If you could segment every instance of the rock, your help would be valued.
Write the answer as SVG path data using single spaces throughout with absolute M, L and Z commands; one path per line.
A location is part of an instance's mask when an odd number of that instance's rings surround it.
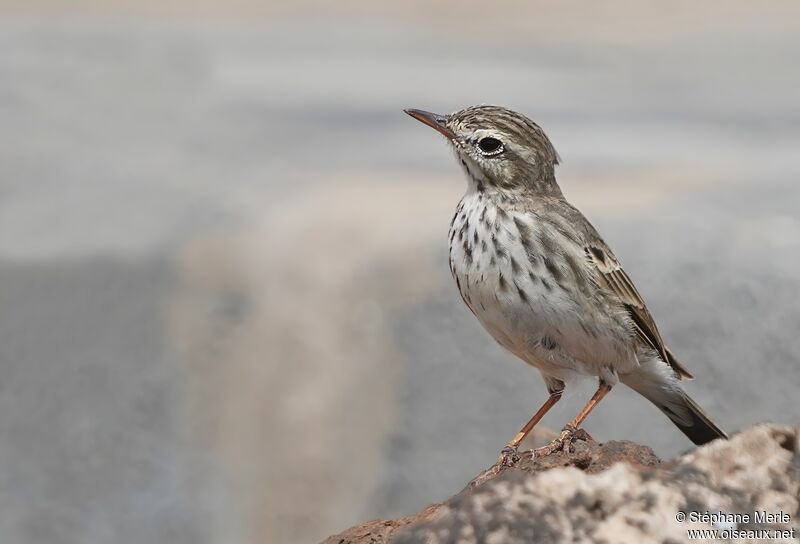
M 594 473 L 602 471 L 619 462 L 624 462 L 643 467 L 651 467 L 659 465 L 661 461 L 649 447 L 640 445 L 627 441 L 614 441 L 602 444 L 584 441 L 576 441 L 568 453 L 559 451 L 544 457 L 529 459 L 523 458 L 517 469 L 532 474 L 555 468 L 572 467 L 578 468 L 587 473 Z
M 689 540 L 689 530 L 717 530 L 716 539 L 740 539 L 724 530 L 750 531 L 745 538 L 791 542 L 800 538 L 800 428 L 765 424 L 752 427 L 723 442 L 718 440 L 668 462 L 660 462 L 649 448 L 628 442 L 597 443 L 589 441 L 576 441 L 569 453 L 559 452 L 543 458 L 524 458 L 516 467 L 504 469 L 474 488 L 470 486 L 445 503 L 428 506 L 421 513 L 396 520 L 369 522 L 328 538 L 324 544 L 394 543 L 398 544 L 491 543 L 507 544 L 562 541 L 581 542 L 637 543 L 644 542 L 677 543 Z M 770 514 L 772 519 L 764 520 L 761 513 Z M 717 520 L 702 519 L 703 514 Z
M 351 528 L 339 534 L 327 538 L 322 544 L 376 544 L 388 542 L 391 537 L 400 529 L 432 519 L 433 517 L 443 505 L 439 504 L 431 504 L 418 514 L 392 520 L 374 520 Z

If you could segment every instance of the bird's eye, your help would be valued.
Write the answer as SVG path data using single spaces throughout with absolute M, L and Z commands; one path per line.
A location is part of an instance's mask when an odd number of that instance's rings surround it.
M 478 143 L 478 147 L 482 154 L 489 156 L 498 154 L 503 151 L 503 146 L 501 141 L 495 138 L 491 137 L 486 137 L 481 139 Z

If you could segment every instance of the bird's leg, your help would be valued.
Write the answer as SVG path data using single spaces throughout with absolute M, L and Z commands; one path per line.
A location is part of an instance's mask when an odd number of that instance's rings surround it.
M 495 476 L 507 468 L 513 466 L 519 461 L 520 457 L 518 450 L 519 445 L 535 426 L 561 397 L 565 386 L 564 382 L 556 379 L 545 376 L 545 380 L 549 394 L 548 398 L 545 402 L 508 444 L 504 447 L 498 460 L 493 466 L 485 470 L 477 476 L 468 484 L 467 489 L 473 489 L 489 479 Z
M 552 385 L 548 381 L 548 390 L 550 394 L 548 398 L 545 402 L 515 436 L 501 451 L 501 453 L 496 464 L 500 466 L 513 466 L 519 461 L 518 446 L 544 416 L 560 399 L 564 389 L 564 383 L 559 381 L 554 380 Z
M 577 416 L 567 424 L 567 428 L 577 430 L 590 413 L 612 388 L 612 386 L 606 382 L 601 380 L 598 389 Z
M 540 448 L 534 450 L 534 456 L 545 456 L 562 449 L 568 449 L 571 442 L 576 438 L 592 439 L 586 432 L 579 428 L 580 426 L 600 401 L 612 389 L 612 385 L 601 379 L 598 389 L 576 417 L 571 420 L 563 429 L 559 437 L 549 444 Z

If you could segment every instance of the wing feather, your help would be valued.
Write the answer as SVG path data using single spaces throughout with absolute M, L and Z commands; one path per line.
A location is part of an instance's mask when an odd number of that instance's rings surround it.
M 599 273 L 597 277 L 600 285 L 618 297 L 628 310 L 638 338 L 655 351 L 674 369 L 679 377 L 693 378 L 692 374 L 679 362 L 665 345 L 652 316 L 647 308 L 643 299 L 631 280 L 609 248 L 601 244 L 591 244 L 586 247 L 586 255 Z

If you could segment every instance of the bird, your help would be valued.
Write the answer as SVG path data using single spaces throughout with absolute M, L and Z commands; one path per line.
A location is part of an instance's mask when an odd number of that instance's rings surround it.
M 693 443 L 699 445 L 728 436 L 682 388 L 680 382 L 694 377 L 666 345 L 642 296 L 606 242 L 583 214 L 565 199 L 554 172 L 561 159 L 542 128 L 524 115 L 500 106 L 478 104 L 444 116 L 415 108 L 403 111 L 446 137 L 467 179 L 466 191 L 456 208 L 449 229 L 449 267 L 462 299 L 484 328 L 503 348 L 540 371 L 548 393 L 547 400 L 501 451 L 499 464 L 511 465 L 519 459 L 518 446 L 561 397 L 567 384 L 586 376 L 598 379 L 598 388 L 586 405 L 565 427 L 559 439 L 562 447 L 578 430 L 591 411 L 619 382 L 629 387 L 658 407 Z

